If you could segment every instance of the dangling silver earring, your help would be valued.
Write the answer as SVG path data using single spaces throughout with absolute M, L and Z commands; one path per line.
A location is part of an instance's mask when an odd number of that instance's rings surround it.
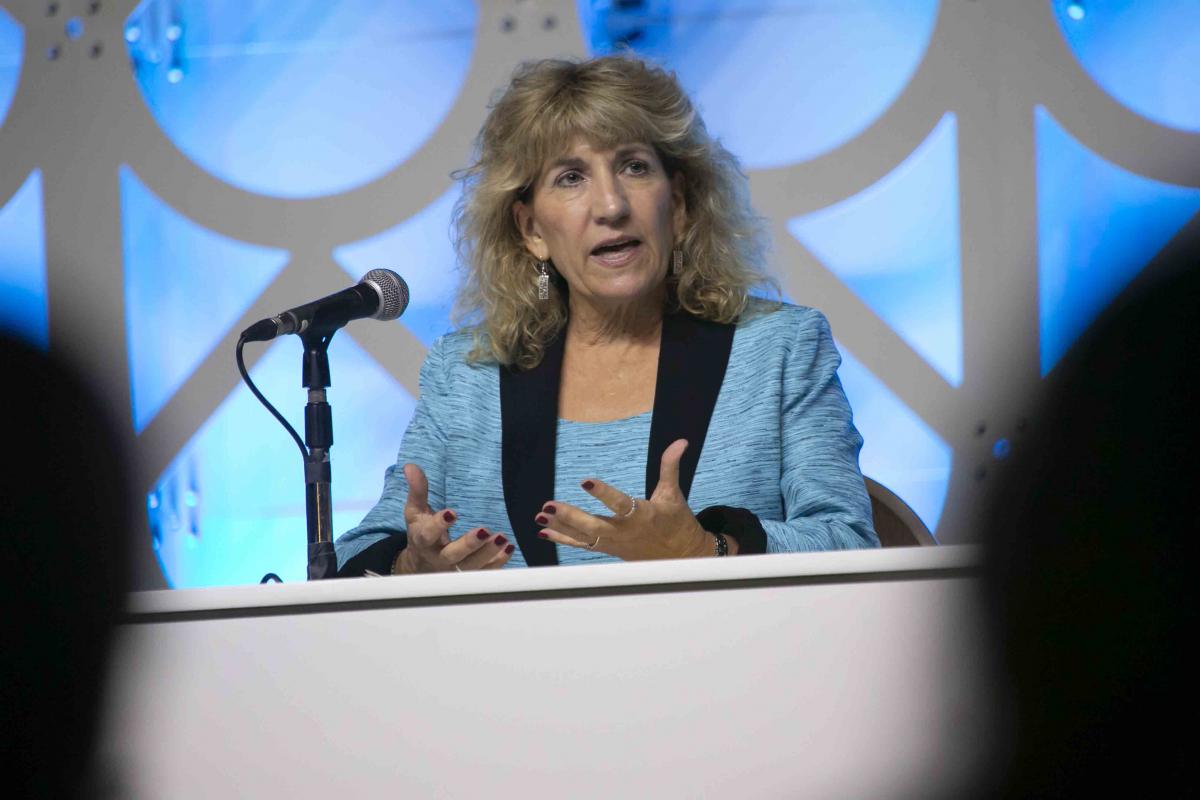
M 549 299 L 549 283 L 550 277 L 548 269 L 548 262 L 544 260 L 539 260 L 537 264 L 538 274 L 537 278 L 538 298 L 541 302 Z
M 672 274 L 675 276 L 679 276 L 683 270 L 683 252 L 679 249 L 674 249 L 672 253 Z

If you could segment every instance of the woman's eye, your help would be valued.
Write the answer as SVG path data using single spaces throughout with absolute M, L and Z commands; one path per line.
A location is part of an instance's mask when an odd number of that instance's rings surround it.
M 582 180 L 582 176 L 578 171 L 572 170 L 561 174 L 556 181 L 556 185 L 563 186 L 574 186 Z
M 645 161 L 637 160 L 628 162 L 627 169 L 631 174 L 638 175 L 646 175 L 649 171 L 649 166 Z

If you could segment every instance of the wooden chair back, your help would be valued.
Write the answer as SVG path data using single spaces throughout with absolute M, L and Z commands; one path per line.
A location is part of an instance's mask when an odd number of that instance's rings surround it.
M 871 503 L 875 529 L 882 547 L 924 546 L 937 544 L 929 529 L 915 512 L 898 496 L 886 487 L 870 478 L 864 478 Z

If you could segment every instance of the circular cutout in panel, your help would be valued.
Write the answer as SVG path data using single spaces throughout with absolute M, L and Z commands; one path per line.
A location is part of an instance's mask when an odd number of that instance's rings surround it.
M 294 198 L 326 195 L 345 191 L 380 177 L 410 157 L 431 135 L 452 106 L 467 75 L 475 37 L 477 11 L 472 0 L 446 0 L 434 4 L 418 0 L 340 0 L 336 3 L 301 0 L 146 0 L 127 19 L 124 36 L 134 74 L 148 108 L 169 138 L 201 167 L 230 184 L 265 195 Z
M 0 7 L 0 126 L 4 123 L 19 82 L 24 51 L 24 42 L 23 29 L 4 9 Z
M 1136 113 L 1162 125 L 1187 131 L 1200 132 L 1200 15 L 1200 4 L 1194 0 L 1139 0 L 1135 2 L 1116 2 L 1051 0 L 1060 29 L 1079 62 L 1094 81 L 1119 102 Z
M 911 79 L 927 49 L 938 13 L 939 0 L 838 0 L 695 0 L 686 4 L 660 0 L 577 0 L 582 27 L 591 52 L 598 55 L 627 47 L 676 71 L 713 133 L 749 168 L 772 168 L 817 157 L 853 139 L 884 113 Z

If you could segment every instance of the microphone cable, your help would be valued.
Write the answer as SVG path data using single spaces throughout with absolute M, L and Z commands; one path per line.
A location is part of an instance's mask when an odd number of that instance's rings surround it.
M 243 354 L 243 348 L 246 341 L 244 334 L 238 341 L 236 347 L 236 362 L 242 378 L 253 394 L 280 423 L 289 433 L 299 448 L 303 458 L 307 459 L 309 455 L 308 450 L 303 441 L 292 425 L 282 415 L 265 397 L 253 382 L 245 366 Z

